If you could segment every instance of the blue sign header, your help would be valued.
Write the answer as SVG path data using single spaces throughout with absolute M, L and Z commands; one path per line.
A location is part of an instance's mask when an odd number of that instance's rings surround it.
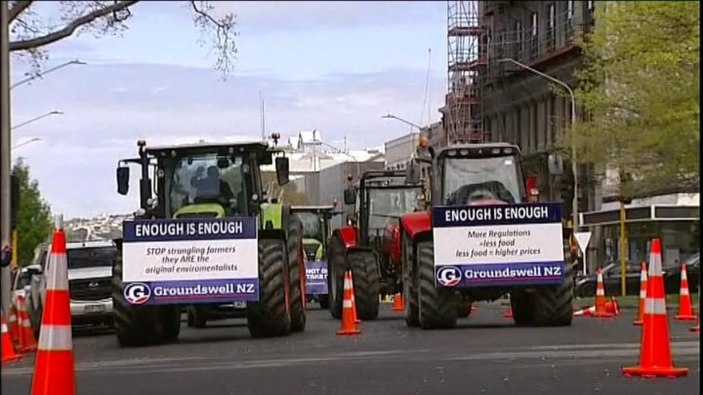
M 472 206 L 439 206 L 433 208 L 432 219 L 434 227 L 456 227 L 502 225 L 562 223 L 561 203 L 526 203 L 524 204 L 488 205 Z
M 246 239 L 257 238 L 257 228 L 256 217 L 231 217 L 230 218 L 204 219 L 174 219 L 140 220 L 124 221 L 123 226 L 123 237 L 125 242 L 172 241 L 215 240 Z

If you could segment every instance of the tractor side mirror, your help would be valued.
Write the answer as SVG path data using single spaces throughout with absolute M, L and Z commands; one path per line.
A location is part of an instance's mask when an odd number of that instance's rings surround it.
M 420 167 L 416 161 L 412 161 L 407 165 L 406 176 L 406 184 L 418 184 L 420 181 Z
M 354 187 L 345 189 L 344 194 L 344 203 L 347 205 L 354 205 L 356 202 L 356 191 Z
M 275 160 L 275 164 L 277 179 L 279 185 L 285 185 L 289 183 L 289 157 L 277 157 Z
M 129 188 L 130 172 L 130 168 L 126 166 L 122 167 L 118 167 L 116 170 L 117 190 L 119 194 L 124 195 L 128 194 Z

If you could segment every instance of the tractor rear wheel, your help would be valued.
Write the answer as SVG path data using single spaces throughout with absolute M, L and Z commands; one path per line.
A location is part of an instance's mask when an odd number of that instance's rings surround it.
M 119 345 L 123 347 L 130 347 L 145 346 L 159 343 L 161 337 L 160 324 L 159 320 L 161 317 L 159 306 L 130 305 L 125 299 L 124 294 L 124 285 L 122 279 L 123 266 L 121 252 L 120 250 L 115 259 L 112 272 L 112 282 L 113 288 L 112 295 L 114 314 L 114 326 L 116 330 L 117 338 Z
M 290 335 L 291 329 L 290 300 L 290 288 L 285 265 L 285 255 L 287 249 L 283 240 L 275 239 L 260 239 L 258 248 L 259 260 L 259 301 L 249 304 L 247 312 L 247 323 L 250 334 L 254 337 L 269 337 Z
M 412 241 L 407 233 L 403 232 L 402 241 L 402 269 L 403 295 L 406 325 L 410 327 L 415 327 L 419 326 L 418 296 L 417 287 L 417 277 L 415 274 L 417 269 L 414 265 L 413 255 L 413 246 Z
M 435 283 L 434 250 L 433 241 L 424 241 L 417 244 L 417 254 L 416 258 L 418 271 L 418 288 L 419 324 L 422 329 L 444 329 L 455 328 L 457 321 L 457 312 L 456 297 L 453 291 L 443 288 L 436 288 Z
M 570 265 L 565 265 L 564 279 L 562 283 L 557 285 L 538 288 L 534 294 L 534 323 L 539 326 L 567 326 L 571 325 L 573 314 L 573 293 L 574 285 L 572 271 Z
M 369 251 L 356 251 L 349 254 L 347 258 L 352 272 L 352 277 L 354 289 L 354 298 L 356 306 L 358 318 L 363 321 L 374 320 L 378 317 L 379 309 L 380 277 L 379 269 L 377 259 L 375 254 Z
M 328 246 L 328 295 L 330 312 L 333 318 L 340 319 L 342 314 L 343 290 L 344 273 L 346 269 L 346 252 L 343 243 L 338 236 L 333 236 L 330 240 Z
M 544 286 L 536 288 L 530 292 L 522 290 L 518 290 L 510 294 L 510 299 L 514 322 L 520 326 L 566 326 L 571 325 L 573 313 L 573 279 L 571 268 L 567 265 L 565 268 L 564 280 L 561 284 L 550 286 Z
M 304 278 L 305 269 L 303 261 L 302 244 L 302 225 L 299 219 L 295 216 L 291 216 L 288 222 L 288 235 L 287 240 L 288 254 L 289 280 L 291 292 L 290 304 L 291 316 L 291 330 L 294 332 L 300 332 L 304 331 L 306 324 L 306 314 L 304 288 Z

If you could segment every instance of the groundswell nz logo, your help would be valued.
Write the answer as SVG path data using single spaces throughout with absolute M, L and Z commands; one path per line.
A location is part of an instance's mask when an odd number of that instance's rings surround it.
M 441 285 L 445 287 L 453 287 L 459 284 L 461 280 L 462 276 L 461 272 L 457 267 L 451 266 L 443 266 L 438 269 L 436 274 L 437 282 Z
M 138 305 L 144 304 L 148 301 L 151 296 L 151 291 L 150 287 L 146 284 L 142 283 L 129 283 L 124 289 L 123 293 L 126 301 L 131 304 Z

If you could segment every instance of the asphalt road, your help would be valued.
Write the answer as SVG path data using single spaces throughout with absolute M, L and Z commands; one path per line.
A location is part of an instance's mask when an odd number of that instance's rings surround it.
M 79 394 L 113 395 L 136 394 L 162 395 L 299 394 L 371 395 L 376 394 L 618 394 L 699 394 L 699 336 L 687 330 L 693 323 L 671 322 L 670 328 L 674 365 L 689 368 L 688 377 L 677 379 L 652 379 L 624 378 L 620 372 L 621 366 L 638 364 L 640 328 L 631 325 L 633 310 L 624 311 L 622 316 L 612 319 L 575 317 L 573 326 L 562 328 L 516 328 L 510 319 L 501 317 L 506 308 L 497 304 L 481 304 L 457 329 L 446 331 L 425 331 L 407 328 L 400 313 L 391 312 L 388 304 L 383 306 L 381 320 L 361 323 L 362 335 L 350 337 L 335 336 L 339 323 L 331 319 L 326 311 L 310 310 L 306 332 L 288 337 L 263 340 L 249 338 L 244 321 L 220 321 L 205 329 L 182 328 L 180 343 L 146 348 L 120 349 L 112 333 L 82 335 L 76 332 L 74 343 Z M 2 394 L 16 395 L 29 393 L 33 359 L 29 357 L 2 368 Z

